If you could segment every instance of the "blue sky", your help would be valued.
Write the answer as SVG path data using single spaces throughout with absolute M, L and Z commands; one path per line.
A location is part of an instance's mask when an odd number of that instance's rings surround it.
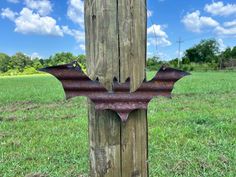
M 28 55 L 33 57 L 38 56 L 45 58 L 57 52 L 71 52 L 75 54 L 80 54 L 85 53 L 84 49 L 83 0 L 63 0 L 59 1 L 53 0 L 0 0 L 0 51 L 12 55 L 19 51 L 23 52 Z M 178 56 L 178 43 L 176 42 L 180 36 L 183 42 L 181 48 L 181 52 L 197 43 L 202 39 L 215 37 L 220 44 L 222 50 L 227 47 L 231 47 L 236 45 L 236 4 L 235 0 L 214 1 L 210 0 L 183 0 L 179 1 L 171 0 L 148 0 L 147 10 L 149 10 L 148 15 L 148 52 L 148 56 L 158 55 L 167 60 Z

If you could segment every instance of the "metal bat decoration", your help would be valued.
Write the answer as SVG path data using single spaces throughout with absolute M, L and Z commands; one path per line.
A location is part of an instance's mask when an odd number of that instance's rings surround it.
M 158 96 L 171 97 L 171 93 L 173 89 L 174 85 L 177 81 L 185 76 L 189 75 L 189 73 L 179 70 L 167 67 L 162 66 L 156 74 L 152 80 L 148 81 L 144 80 L 140 87 L 134 92 L 130 93 L 130 78 L 123 84 L 119 84 L 116 78 L 114 78 L 113 83 L 113 88 L 111 93 L 104 87 L 99 83 L 98 79 L 95 81 L 91 80 L 82 70 L 77 62 L 72 62 L 72 63 L 63 65 L 48 67 L 38 70 L 52 74 L 54 76 L 61 82 L 65 92 L 67 100 L 73 97 L 81 96 L 85 96 L 89 98 L 94 102 L 96 110 L 113 110 L 118 114 L 122 121 L 126 121 L 128 117 L 131 112 L 138 109 L 142 109 L 147 110 L 148 103 L 152 100 L 153 97 Z

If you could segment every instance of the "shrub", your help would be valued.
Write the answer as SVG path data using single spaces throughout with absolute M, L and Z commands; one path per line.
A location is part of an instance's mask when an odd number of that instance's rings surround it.
M 25 68 L 23 72 L 22 73 L 22 74 L 27 75 L 40 73 L 33 67 L 28 67 L 26 68 Z

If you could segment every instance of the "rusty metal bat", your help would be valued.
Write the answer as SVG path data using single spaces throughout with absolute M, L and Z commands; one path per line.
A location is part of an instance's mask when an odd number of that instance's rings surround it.
M 100 84 L 98 80 L 94 81 L 89 78 L 82 70 L 77 62 L 72 62 L 72 63 L 63 65 L 48 67 L 38 70 L 49 73 L 56 77 L 62 84 L 67 99 L 74 97 L 81 96 L 85 96 L 89 98 L 94 102 L 96 110 L 113 110 L 118 114 L 122 121 L 126 121 L 128 117 L 131 112 L 138 109 L 142 109 L 146 110 L 149 103 L 153 97 L 158 96 L 171 97 L 171 93 L 176 82 L 183 77 L 189 75 L 189 73 L 179 70 L 167 67 L 161 67 L 152 80 L 148 81 L 144 80 L 140 87 L 134 92 L 130 93 L 130 78 L 123 84 L 119 84 L 116 78 L 114 78 L 113 83 L 113 88 L 111 93 L 104 87 Z

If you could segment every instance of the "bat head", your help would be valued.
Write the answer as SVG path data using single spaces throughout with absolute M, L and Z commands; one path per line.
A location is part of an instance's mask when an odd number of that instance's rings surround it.
M 130 78 L 126 78 L 128 79 L 123 83 L 119 83 L 118 79 L 115 77 L 114 76 L 113 83 L 112 92 L 114 93 L 118 93 L 123 92 L 130 93 Z

